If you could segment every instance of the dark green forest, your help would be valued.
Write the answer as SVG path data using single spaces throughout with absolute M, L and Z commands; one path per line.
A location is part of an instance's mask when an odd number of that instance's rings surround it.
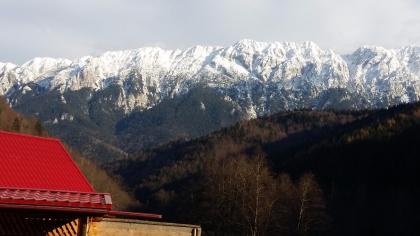
M 274 115 L 240 123 L 194 140 L 173 142 L 162 146 L 141 151 L 129 159 L 114 162 L 106 167 L 110 172 L 120 176 L 125 184 L 135 192 L 135 196 L 143 205 L 142 210 L 151 210 L 161 212 L 167 220 L 201 224 L 206 235 L 415 235 L 417 231 L 419 190 L 417 185 L 419 165 L 420 125 L 420 104 L 408 104 L 381 110 L 352 112 L 312 111 L 305 110 Z
M 100 167 L 78 154 L 76 150 L 69 148 L 73 156 L 98 191 L 110 191 L 113 195 L 117 208 L 161 213 L 166 221 L 200 224 L 203 229 L 203 235 L 416 235 L 420 195 L 418 184 L 420 133 L 420 103 L 401 105 L 387 109 L 368 111 L 319 111 L 305 110 L 281 113 L 248 121 L 243 121 L 196 139 L 187 140 L 183 139 L 147 149 L 143 149 L 127 158 L 105 163 Z M 2 101 L 0 112 L 0 128 L 4 130 L 48 136 L 48 133 L 37 119 L 23 116 L 10 109 L 6 102 Z M 127 190 L 135 196 L 134 200 Z

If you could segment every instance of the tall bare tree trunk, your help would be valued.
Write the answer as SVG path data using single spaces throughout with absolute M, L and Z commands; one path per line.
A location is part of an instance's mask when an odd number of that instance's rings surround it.
M 302 232 L 303 222 L 303 218 L 305 213 L 306 207 L 307 195 L 308 197 L 309 184 L 307 181 L 303 180 L 304 182 L 303 181 L 302 191 L 300 195 L 300 200 L 299 215 L 298 219 L 297 230 L 298 232 Z M 305 230 L 304 228 L 303 231 Z

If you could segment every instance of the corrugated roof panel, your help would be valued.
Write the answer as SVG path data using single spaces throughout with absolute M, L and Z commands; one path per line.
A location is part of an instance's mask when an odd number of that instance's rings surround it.
M 79 169 L 58 139 L 44 138 L 27 135 L 4 132 L 0 132 L 0 187 L 13 188 L 41 189 L 67 191 L 94 192 L 94 190 Z
M 35 206 L 45 206 L 66 207 L 83 208 L 100 209 L 104 209 L 111 210 L 112 204 L 108 203 L 106 199 L 110 197 L 110 195 L 106 193 L 86 192 L 67 192 L 44 190 L 24 189 L 20 189 L 0 188 L 0 204 L 30 205 Z

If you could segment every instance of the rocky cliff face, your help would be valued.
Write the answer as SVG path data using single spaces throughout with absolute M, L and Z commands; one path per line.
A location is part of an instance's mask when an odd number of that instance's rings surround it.
M 181 109 L 185 115 L 187 113 L 185 104 L 194 104 L 188 108 L 198 111 L 190 113 L 206 112 L 205 107 L 218 107 L 211 104 L 215 99 L 205 99 L 199 95 L 189 96 L 192 91 L 211 91 L 211 97 L 218 97 L 217 102 L 223 110 L 218 117 L 210 116 L 206 118 L 215 128 L 219 124 L 227 124 L 239 119 L 247 119 L 280 111 L 305 108 L 314 109 L 358 109 L 387 107 L 401 103 L 418 101 L 420 97 L 420 47 L 407 47 L 395 50 L 389 50 L 379 47 L 362 47 L 349 55 L 339 55 L 330 50 L 323 50 L 311 42 L 299 43 L 259 42 L 248 40 L 242 40 L 229 47 L 210 47 L 198 46 L 184 50 L 165 50 L 158 48 L 144 48 L 133 50 L 107 52 L 97 57 L 88 56 L 72 61 L 66 59 L 36 58 L 19 66 L 8 63 L 0 63 L 0 94 L 5 95 L 13 106 L 21 112 L 38 115 L 47 124 L 60 130 L 63 122 L 84 122 L 94 130 L 106 127 L 111 137 L 115 132 L 115 125 L 127 115 L 133 123 L 136 119 L 129 114 L 144 113 L 165 116 L 162 112 L 177 104 L 183 108 L 173 111 L 174 117 Z M 122 128 L 126 129 L 132 126 L 124 120 Z M 183 102 L 185 99 L 193 99 L 198 101 Z M 157 120 L 149 117 L 142 117 L 147 120 Z M 135 129 L 129 132 L 135 135 Z M 190 137 L 188 133 L 181 137 Z
M 279 110 L 289 110 L 302 107 L 323 108 L 319 101 L 330 89 L 346 91 L 340 99 L 349 99 L 350 94 L 356 94 L 362 101 L 349 108 L 384 107 L 400 103 L 418 101 L 420 94 L 420 47 L 408 47 L 397 50 L 389 50 L 379 47 L 361 47 L 351 55 L 341 56 L 329 50 L 323 50 L 313 43 L 268 43 L 243 40 L 229 47 L 208 47 L 198 46 L 185 50 L 165 50 L 158 48 L 143 48 L 134 50 L 107 52 L 98 57 L 84 57 L 75 61 L 64 59 L 36 58 L 20 66 L 0 63 L 0 92 L 10 97 L 17 93 L 25 93 L 32 89 L 28 84 L 34 84 L 44 91 L 77 91 L 87 87 L 95 92 L 103 90 L 112 85 L 121 87 L 121 94 L 115 105 L 127 112 L 149 109 L 164 99 L 187 93 L 190 89 L 199 85 L 215 88 L 233 102 L 248 110 L 251 116 L 266 114 Z M 9 100 L 13 104 L 18 104 L 20 100 Z

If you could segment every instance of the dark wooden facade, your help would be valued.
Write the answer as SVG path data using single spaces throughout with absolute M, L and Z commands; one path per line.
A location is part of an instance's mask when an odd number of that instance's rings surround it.
M 48 212 L 31 212 L 25 211 L 1 210 L 0 215 L 0 236 L 38 236 L 42 235 L 61 236 L 63 235 L 68 236 L 75 236 L 82 235 L 84 227 L 83 222 L 86 217 L 73 215 Z

